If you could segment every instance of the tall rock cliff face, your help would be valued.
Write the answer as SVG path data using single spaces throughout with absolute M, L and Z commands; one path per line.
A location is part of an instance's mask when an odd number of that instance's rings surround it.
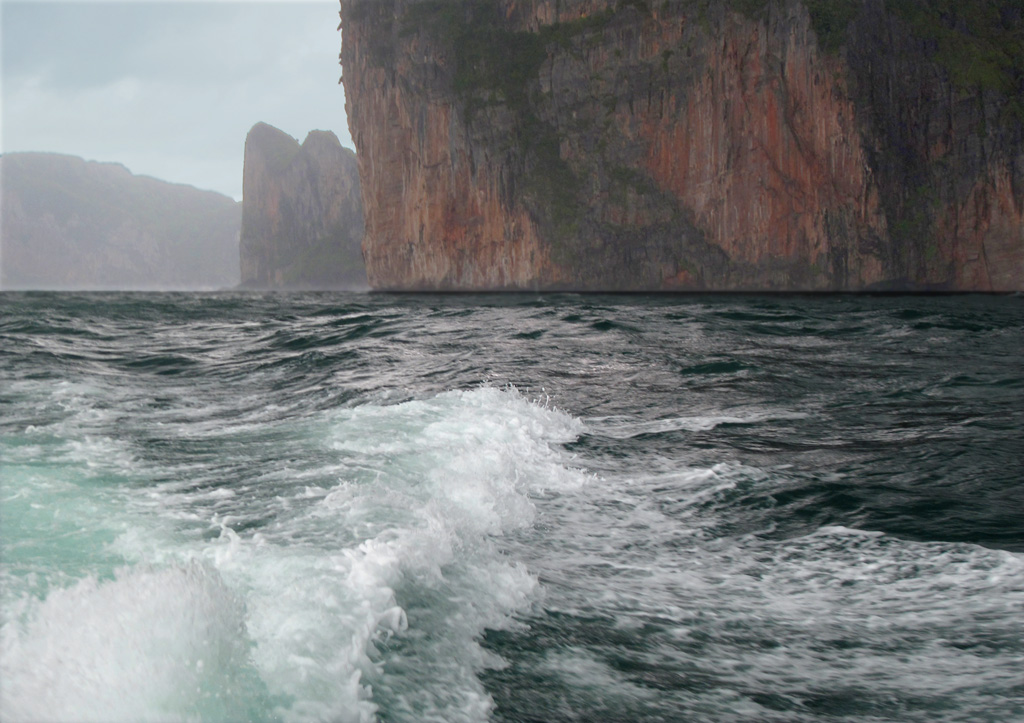
M 240 251 L 242 286 L 249 288 L 358 288 L 367 286 L 361 249 L 364 227 L 356 154 L 342 147 L 335 134 L 325 131 L 311 131 L 301 145 L 289 135 L 265 123 L 257 123 L 246 137 L 244 162 L 242 230 Z
M 862 290 L 871 289 L 1012 290 L 1024 288 L 1024 24 L 1019 1 L 1002 0 L 958 13 L 939 0 L 358 0 L 341 0 L 342 60 L 350 130 L 357 146 L 366 217 L 365 255 L 370 285 L 387 289 L 772 290 Z
M 235 287 L 239 279 L 238 260 L 241 205 L 223 194 L 136 175 L 120 164 L 95 162 L 68 155 L 37 153 L 11 153 L 0 158 L 0 289 L 215 289 Z

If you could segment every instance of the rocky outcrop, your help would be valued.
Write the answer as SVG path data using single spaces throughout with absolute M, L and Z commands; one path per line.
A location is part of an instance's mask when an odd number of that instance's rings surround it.
M 358 151 L 366 218 L 364 253 L 371 287 L 387 289 L 774 290 L 1018 290 L 1024 288 L 1024 40 L 1019 4 L 1008 0 L 955 12 L 932 0 L 557 0 L 341 0 L 342 61 L 350 129 Z
M 7 289 L 224 289 L 238 284 L 238 243 L 241 206 L 228 196 L 133 174 L 121 164 L 91 162 L 72 156 L 38 153 L 11 153 L 0 157 L 0 287 Z
M 365 268 L 362 259 L 363 216 L 357 165 L 355 153 L 342 147 L 335 134 L 327 131 L 311 131 L 301 145 L 289 135 L 265 123 L 258 123 L 250 130 L 245 143 L 241 245 L 240 251 L 242 286 L 249 288 L 357 288 L 366 286 Z

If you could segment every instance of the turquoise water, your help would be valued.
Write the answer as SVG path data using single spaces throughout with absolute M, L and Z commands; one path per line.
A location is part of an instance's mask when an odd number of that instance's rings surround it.
M 6 293 L 0 295 L 0 531 L 3 540 L 0 717 L 6 721 L 818 721 L 1005 721 L 1024 718 L 1024 486 L 1024 304 L 1020 297 L 488 296 L 90 294 Z

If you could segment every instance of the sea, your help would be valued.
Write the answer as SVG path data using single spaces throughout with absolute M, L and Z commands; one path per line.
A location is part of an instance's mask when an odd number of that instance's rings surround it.
M 1024 713 L 1024 301 L 1021 296 L 689 295 L 405 295 L 338 293 L 7 293 L 0 294 L 0 588 L 0 720 L 11 721 L 585 722 L 622 721 L 1022 721 Z

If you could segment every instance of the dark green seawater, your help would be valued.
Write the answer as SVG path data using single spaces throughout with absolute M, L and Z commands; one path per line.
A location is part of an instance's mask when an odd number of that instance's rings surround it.
M 5 721 L 1024 721 L 1024 300 L 1019 297 L 595 296 L 464 296 L 0 293 L 0 494 L 2 611 L 0 717 Z

